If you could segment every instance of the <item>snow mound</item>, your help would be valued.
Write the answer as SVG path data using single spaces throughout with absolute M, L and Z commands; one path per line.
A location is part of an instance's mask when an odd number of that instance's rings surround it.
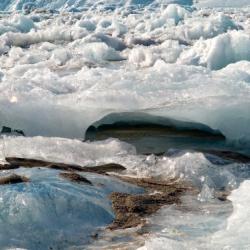
M 200 40 L 195 43 L 193 47 L 183 52 L 179 58 L 179 62 L 187 64 L 190 64 L 206 66 L 213 70 L 217 70 L 222 68 L 232 63 L 245 60 L 250 61 L 250 36 L 240 31 L 232 31 L 225 34 L 220 35 L 212 39 L 204 40 Z
M 213 14 L 209 17 L 204 18 L 198 17 L 190 18 L 185 20 L 184 24 L 178 28 L 177 29 L 178 34 L 179 32 L 179 36 L 182 36 L 186 38 L 184 39 L 191 40 L 197 40 L 201 38 L 206 39 L 215 37 L 221 34 L 225 33 L 229 30 L 235 30 L 239 29 L 239 27 L 230 17 L 225 15 L 225 14 L 220 13 L 218 14 Z
M 8 32 L 21 33 L 26 33 L 30 31 L 35 28 L 34 22 L 29 18 L 25 16 L 21 15 L 14 15 L 8 19 L 4 19 L 0 21 L 0 35 L 1 35 Z
M 187 16 L 190 14 L 187 10 L 176 4 L 169 4 L 165 10 L 164 9 L 163 16 L 164 18 L 173 19 L 175 23 L 176 24 L 177 24 Z

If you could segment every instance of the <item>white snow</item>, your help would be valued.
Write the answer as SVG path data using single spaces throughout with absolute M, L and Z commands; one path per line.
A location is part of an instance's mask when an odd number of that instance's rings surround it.
M 185 9 L 176 4 L 172 4 L 168 5 L 166 9 L 165 9 L 163 13 L 163 17 L 169 19 L 173 19 L 175 23 L 176 24 L 177 24 L 187 16 L 189 15 L 189 12 Z
M 18 32 L 22 33 L 26 33 L 32 30 L 33 29 L 35 29 L 35 25 L 33 21 L 29 18 L 25 16 L 21 15 L 15 15 L 5 20 L 5 19 L 0 21 L 0 35 L 5 34 L 3 33 L 11 32 L 18 33 Z
M 113 9 L 114 6 L 118 8 L 123 6 L 130 7 L 143 7 L 152 5 L 171 4 L 171 3 L 189 6 L 193 4 L 199 7 L 236 7 L 249 6 L 249 0 L 236 0 L 238 1 L 230 0 L 194 0 L 196 1 L 188 0 L 118 0 L 110 0 L 98 1 L 94 2 L 91 0 L 57 0 L 53 1 L 47 0 L 3 0 L 0 4 L 0 10 L 9 11 L 20 10 L 27 11 L 31 11 L 35 9 L 42 8 L 52 10 L 66 10 L 75 12 L 86 8 L 99 9 L 97 8 L 106 9 Z
M 233 31 L 225 34 L 220 35 L 212 39 L 205 40 L 201 40 L 197 41 L 191 49 L 187 50 L 181 55 L 179 59 L 180 63 L 194 64 L 206 66 L 213 70 L 217 70 L 222 68 L 232 63 L 245 60 L 250 61 L 250 36 L 241 31 Z

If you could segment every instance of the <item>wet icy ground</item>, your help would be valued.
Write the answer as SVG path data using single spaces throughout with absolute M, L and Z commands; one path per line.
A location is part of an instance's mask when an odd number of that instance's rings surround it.
M 107 1 L 94 3 L 87 1 L 11 1 L 0 2 L 0 112 L 0 125 L 22 130 L 27 137 L 3 137 L 0 142 L 0 159 L 10 156 L 32 158 L 91 166 L 113 162 L 124 165 L 127 169 L 126 174 L 140 177 L 175 178 L 189 181 L 201 190 L 198 197 L 182 197 L 188 212 L 178 210 L 173 206 L 164 208 L 150 220 L 152 230 L 142 249 L 250 249 L 249 232 L 249 164 L 230 161 L 201 153 L 174 150 L 161 156 L 138 154 L 133 146 L 114 139 L 97 142 L 82 142 L 88 127 L 111 113 L 142 112 L 196 124 L 203 124 L 223 134 L 230 148 L 249 154 L 250 128 L 250 9 L 248 1 L 223 1 L 201 0 L 194 4 L 190 1 Z M 85 174 L 94 183 L 94 187 L 73 184 L 60 179 L 56 170 L 22 169 L 1 172 L 1 176 L 13 171 L 31 177 L 31 183 L 0 187 L 0 248 L 7 249 L 17 248 L 34 249 L 83 249 L 92 240 L 91 235 L 101 227 L 107 226 L 114 217 L 107 195 L 112 191 L 139 192 L 138 188 L 116 180 L 91 174 Z M 233 203 L 220 201 L 214 198 L 214 193 L 219 190 L 232 191 L 228 199 Z M 106 241 L 103 247 L 110 246 Z
M 24 183 L 2 186 L 0 190 L 1 199 L 0 202 L 1 211 L 0 228 L 0 241 L 1 249 L 16 249 L 16 247 L 28 249 L 85 249 L 86 245 L 93 241 L 93 237 L 96 233 L 98 228 L 102 228 L 111 223 L 114 218 L 110 203 L 107 197 L 112 191 L 134 193 L 143 192 L 140 188 L 127 184 L 121 182 L 111 178 L 101 177 L 97 175 L 84 174 L 92 182 L 94 186 L 89 186 L 78 184 L 73 184 L 58 177 L 60 171 L 54 170 L 38 169 L 28 170 L 22 168 L 14 172 L 30 178 L 30 184 Z M 1 173 L 1 177 L 9 174 L 7 172 Z
M 160 180 L 166 180 L 172 178 L 182 181 L 188 181 L 199 190 L 199 195 L 184 196 L 181 208 L 174 205 L 165 207 L 149 220 L 148 227 L 150 238 L 147 233 L 145 237 L 145 246 L 141 249 L 222 249 L 226 247 L 230 249 L 247 249 L 249 244 L 248 232 L 249 228 L 248 218 L 250 164 L 236 163 L 211 155 L 182 151 L 170 152 L 163 156 L 148 156 L 136 154 L 136 149 L 131 145 L 114 139 L 98 142 L 83 142 L 76 140 L 38 137 L 30 138 L 6 138 L 2 140 L 2 154 L 6 157 L 18 157 L 29 158 L 87 166 L 94 166 L 106 163 L 119 163 L 128 169 L 123 173 L 130 176 L 147 177 L 154 177 Z M 126 240 L 130 243 L 130 249 L 137 249 L 137 244 L 133 245 L 130 238 L 123 236 L 113 241 L 116 237 L 115 231 L 111 237 L 94 241 L 95 235 L 111 223 L 114 217 L 108 196 L 111 192 L 137 193 L 142 192 L 141 188 L 122 182 L 113 177 L 85 173 L 81 174 L 93 183 L 93 186 L 72 183 L 59 177 L 59 171 L 50 169 L 38 168 L 27 169 L 21 168 L 16 170 L 9 170 L 1 171 L 1 177 L 13 173 L 30 177 L 30 183 L 0 186 L 1 202 L 0 233 L 0 245 L 6 249 L 17 247 L 27 249 L 84 249 L 88 247 L 92 249 L 104 249 L 121 244 L 126 247 Z M 229 192 L 234 190 L 228 198 L 232 202 L 216 199 L 216 192 Z

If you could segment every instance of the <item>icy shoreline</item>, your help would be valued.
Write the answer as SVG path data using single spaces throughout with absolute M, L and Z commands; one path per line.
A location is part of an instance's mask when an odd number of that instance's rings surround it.
M 136 185 L 145 187 L 149 185 L 152 190 L 163 191 L 166 184 L 166 190 L 174 190 L 180 188 L 185 193 L 189 190 L 180 183 L 189 183 L 197 190 L 190 196 L 185 195 L 180 199 L 181 192 L 171 198 L 158 193 L 146 195 L 131 195 L 131 199 L 147 199 L 158 201 L 155 208 L 148 206 L 149 211 L 156 211 L 166 203 L 175 202 L 172 206 L 168 205 L 155 215 L 146 219 L 146 231 L 152 235 L 152 239 L 146 241 L 144 249 L 158 249 L 160 241 L 165 242 L 161 247 L 165 250 L 165 244 L 175 249 L 186 244 L 191 247 L 201 240 L 206 247 L 211 237 L 215 239 L 213 243 L 215 247 L 230 243 L 223 243 L 223 235 L 231 234 L 225 227 L 226 219 L 233 220 L 234 215 L 230 216 L 230 204 L 225 200 L 230 191 L 236 189 L 233 193 L 237 192 L 241 193 L 241 183 L 248 183 L 250 163 L 241 164 L 211 155 L 208 159 L 202 153 L 186 152 L 174 152 L 169 156 L 145 156 L 136 154 L 135 148 L 127 143 L 115 140 L 111 140 L 88 143 L 75 140 L 37 137 L 39 138 L 26 138 L 22 137 L 5 139 L 5 149 L 2 155 L 14 166 L 4 166 L 1 171 L 1 178 L 14 173 L 28 178 L 29 182 L 25 184 L 16 184 L 0 186 L 3 210 L 7 213 L 0 221 L 6 226 L 0 227 L 5 232 L 0 239 L 0 244 L 10 247 L 10 243 L 5 235 L 8 227 L 8 236 L 11 240 L 11 246 L 21 247 L 29 249 L 42 249 L 46 247 L 69 249 L 73 247 L 81 249 L 82 244 L 87 244 L 90 249 L 95 249 L 95 245 L 101 249 L 113 245 L 117 232 L 112 233 L 109 240 L 105 238 L 105 232 L 100 231 L 100 226 L 105 227 L 114 220 L 108 197 L 111 192 L 118 194 L 142 192 Z M 188 219 L 174 221 L 178 224 L 160 223 L 155 229 L 153 220 L 155 216 L 161 220 L 165 218 L 176 218 L 175 213 L 181 213 L 180 217 L 193 216 L 192 224 L 206 222 L 211 225 L 211 229 L 202 227 L 198 237 L 196 231 L 188 224 Z M 108 175 L 91 173 L 91 167 L 109 163 L 122 164 L 126 168 L 118 179 Z M 181 230 L 181 223 L 187 223 L 184 227 L 191 228 L 190 234 L 185 242 L 180 241 L 178 234 L 173 238 L 172 232 L 158 239 L 160 232 L 158 226 L 164 231 L 166 226 L 172 228 L 171 230 Z M 60 171 L 67 171 L 67 163 L 69 173 L 76 171 L 93 184 L 70 183 L 71 179 L 65 178 L 61 179 Z M 125 246 L 129 244 L 133 248 L 133 241 L 137 245 L 137 238 L 126 240 L 126 229 L 116 244 Z M 38 238 L 33 238 L 33 233 L 41 227 L 46 227 L 52 236 L 45 240 L 45 235 L 40 232 Z M 69 223 L 67 229 L 60 229 L 61 225 L 60 221 L 68 212 L 71 216 L 64 223 Z M 26 241 L 21 240 L 16 233 L 22 227 L 26 227 Z M 75 216 L 80 216 L 77 222 L 78 233 L 73 239 L 71 234 L 76 229 L 74 225 L 70 226 Z M 82 172 L 72 164 L 79 164 L 83 166 L 89 166 L 87 172 Z M 48 217 L 52 215 L 56 211 L 56 218 L 51 219 L 54 225 L 52 229 L 47 222 Z M 242 243 L 238 245 L 239 249 L 249 243 L 246 239 L 242 239 Z M 80 192 L 84 192 L 87 197 L 81 199 Z M 236 200 L 232 198 L 234 208 L 238 204 Z M 139 176 L 138 180 L 125 176 Z M 89 233 L 86 233 L 85 225 L 89 225 Z M 84 211 L 74 209 L 83 207 L 88 210 Z M 70 207 L 74 213 L 64 211 Z M 109 171 L 115 172 L 115 165 L 113 170 L 107 165 Z M 93 240 L 91 235 L 95 235 L 97 230 L 99 236 L 95 236 Z M 147 210 L 146 204 L 140 208 Z M 139 240 L 142 241 L 144 234 L 143 232 Z M 49 210 L 42 210 L 45 205 Z M 106 211 L 99 211 L 99 206 Z M 27 220 L 28 213 L 32 220 Z M 96 217 L 96 224 L 91 220 Z M 62 230 L 59 237 L 57 230 Z M 83 234 L 85 238 L 81 238 L 81 229 Z M 136 235 L 136 231 L 132 231 L 132 235 Z M 30 158 L 43 160 L 34 161 Z M 42 243 L 37 245 L 37 239 Z M 171 180 L 175 180 L 174 184 L 171 184 Z M 13 215 L 10 211 L 17 211 Z M 217 230 L 221 231 L 217 237 Z M 44 168 L 48 164 L 49 169 Z M 106 216 L 106 212 L 112 214 Z M 231 230 L 237 230 L 233 226 Z M 206 213 L 212 214 L 207 217 Z M 177 203 L 181 204 L 179 209 Z M 168 241 L 170 235 L 172 240 Z M 112 198 L 114 203 L 116 198 Z M 27 231 L 28 227 L 32 231 Z M 62 241 L 62 237 L 67 238 Z M 155 246 L 155 240 L 158 242 Z
M 250 140 L 250 26 L 248 1 L 180 0 L 128 0 L 114 1 L 70 0 L 42 1 L 22 0 L 5 0 L 0 3 L 0 89 L 0 128 L 4 127 L 0 139 L 0 248 L 9 249 L 86 249 L 116 249 L 120 247 L 145 250 L 186 249 L 249 249 L 249 218 Z M 187 194 L 183 184 L 187 183 L 196 191 Z M 108 226 L 119 230 L 107 230 Z M 169 180 L 177 181 L 174 185 Z

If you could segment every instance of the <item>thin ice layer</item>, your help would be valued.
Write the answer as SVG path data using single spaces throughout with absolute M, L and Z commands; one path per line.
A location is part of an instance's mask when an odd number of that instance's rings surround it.
M 132 145 L 113 139 L 109 139 L 105 141 L 88 143 L 90 142 L 82 142 L 78 140 L 73 140 L 61 138 L 52 138 L 38 137 L 28 138 L 19 137 L 15 138 L 5 138 L 0 141 L 2 146 L 3 151 L 1 153 L 6 157 L 15 157 L 33 159 L 37 159 L 54 162 L 83 165 L 81 166 L 90 165 L 95 165 L 98 161 L 100 162 L 106 159 L 112 159 L 112 157 L 120 156 L 129 154 L 132 155 L 136 153 L 135 149 Z
M 250 243 L 248 235 L 249 229 L 249 220 L 247 219 L 249 215 L 249 193 L 250 183 L 248 179 L 241 184 L 239 188 L 233 191 L 229 198 L 232 202 L 232 208 L 230 208 L 230 204 L 225 204 L 215 201 L 208 203 L 200 203 L 194 200 L 190 204 L 190 198 L 186 205 L 191 206 L 193 210 L 184 212 L 172 207 L 165 208 L 151 221 L 163 228 L 153 236 L 146 240 L 145 246 L 138 249 L 142 250 L 187 249 L 238 249 L 248 249 Z
M 42 169 L 20 169 L 15 171 L 16 174 L 23 175 L 30 178 L 30 182 L 13 185 L 0 186 L 0 243 L 1 249 L 17 248 L 32 249 L 47 249 L 51 248 L 56 249 L 83 249 L 92 240 L 91 236 L 95 234 L 98 229 L 111 223 L 114 217 L 108 197 L 111 192 L 115 191 L 119 192 L 123 191 L 135 193 L 141 192 L 141 190 L 131 185 L 127 185 L 121 182 L 108 177 L 104 177 L 88 174 L 83 175 L 93 183 L 93 185 L 78 184 L 72 183 L 59 177 L 59 171 Z M 0 176 L 10 174 L 14 171 L 12 172 L 2 172 Z
M 1 140 L 3 157 L 13 157 L 33 159 L 55 162 L 73 164 L 77 164 L 81 166 L 94 166 L 109 163 L 116 163 L 122 165 L 127 169 L 124 173 L 133 176 L 148 178 L 155 177 L 163 180 L 174 179 L 191 182 L 196 187 L 201 189 L 205 186 L 218 190 L 222 189 L 229 190 L 236 188 L 242 179 L 250 177 L 248 164 L 241 164 L 231 163 L 222 159 L 199 153 L 173 150 L 164 155 L 159 157 L 152 155 L 148 156 L 142 155 L 137 155 L 135 148 L 131 145 L 115 139 L 109 139 L 104 141 L 92 142 L 82 142 L 78 140 L 74 140 L 58 138 L 52 138 L 38 137 L 28 138 L 19 137 L 15 138 L 6 138 Z

